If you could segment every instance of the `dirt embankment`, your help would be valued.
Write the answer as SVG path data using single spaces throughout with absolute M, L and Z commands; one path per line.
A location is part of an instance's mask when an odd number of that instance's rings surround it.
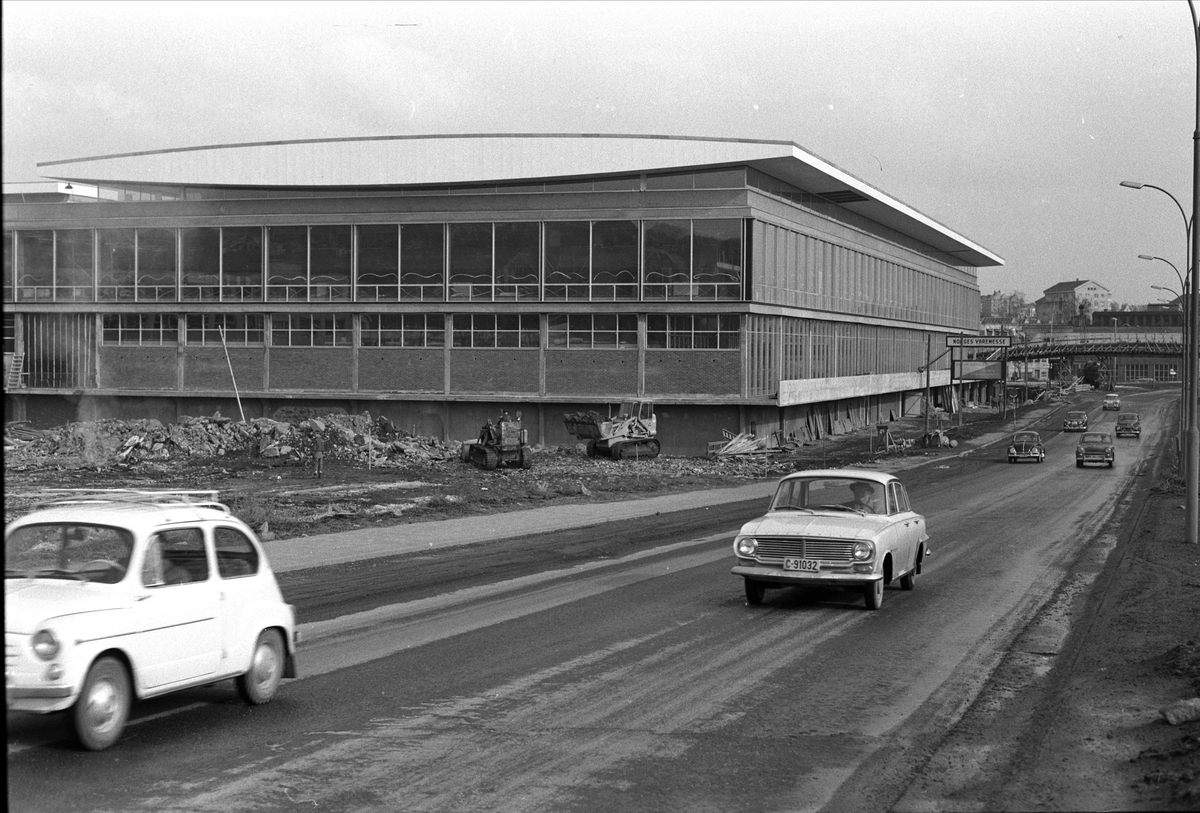
M 884 453 L 874 428 L 857 430 L 774 452 L 753 451 L 756 444 L 739 443 L 752 452 L 707 458 L 677 457 L 666 453 L 652 460 L 622 461 L 587 457 L 581 446 L 533 448 L 534 466 L 484 471 L 460 460 L 460 443 L 410 435 L 383 421 L 360 415 L 320 414 L 296 409 L 283 420 L 236 421 L 220 416 L 186 418 L 174 426 L 151 420 L 85 422 L 40 431 L 9 424 L 5 432 L 6 521 L 28 510 L 46 488 L 114 488 L 218 490 L 220 499 L 267 538 L 281 538 L 573 502 L 617 500 L 744 483 L 749 480 L 775 477 L 799 468 L 860 464 L 887 457 L 952 453 L 952 449 L 925 449 L 913 442 L 922 435 L 922 419 L 895 421 L 891 435 L 910 442 Z M 978 415 L 954 434 L 964 438 L 988 429 L 991 413 Z M 313 478 L 313 450 L 319 436 L 326 450 L 322 478 Z

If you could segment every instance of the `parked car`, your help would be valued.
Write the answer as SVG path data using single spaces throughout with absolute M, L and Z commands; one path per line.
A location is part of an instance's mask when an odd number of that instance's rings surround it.
M 1140 438 L 1141 429 L 1139 413 L 1129 412 L 1118 413 L 1115 429 L 1115 433 L 1116 437 L 1121 437 L 1127 435 L 1132 435 Z
M 283 678 L 296 677 L 295 652 L 298 641 L 294 607 L 285 603 L 262 546 L 252 530 L 217 501 L 217 492 L 100 490 L 53 491 L 35 511 L 8 524 L 5 530 L 6 591 L 5 596 L 6 690 L 8 711 L 46 713 L 68 710 L 72 730 L 82 747 L 99 751 L 115 744 L 123 732 L 133 701 L 232 678 L 241 697 L 252 706 L 271 701 Z
M 1084 411 L 1069 411 L 1064 419 L 1063 426 L 1063 431 L 1067 432 L 1076 431 L 1086 431 L 1088 428 L 1088 414 Z
M 1102 407 L 1105 410 L 1120 411 L 1120 398 L 1118 393 L 1110 392 L 1105 395 Z
M 1009 464 L 1024 460 L 1032 459 L 1039 463 L 1043 462 L 1045 458 L 1045 451 L 1039 433 L 1032 431 L 1022 431 L 1014 433 L 1007 451 Z
M 1115 461 L 1115 449 L 1111 434 L 1090 432 L 1082 435 L 1076 448 L 1076 467 L 1081 468 L 1088 463 L 1107 463 L 1108 467 L 1112 468 Z
M 733 543 L 736 564 L 731 573 L 743 578 L 747 603 L 758 606 L 763 600 L 766 589 L 793 586 L 836 587 L 863 591 L 867 609 L 878 610 L 882 603 L 884 586 L 898 580 L 902 590 L 912 590 L 925 560 L 930 556 L 925 518 L 911 508 L 904 486 L 892 475 L 880 472 L 835 469 L 800 471 L 780 479 L 766 514 L 742 526 Z

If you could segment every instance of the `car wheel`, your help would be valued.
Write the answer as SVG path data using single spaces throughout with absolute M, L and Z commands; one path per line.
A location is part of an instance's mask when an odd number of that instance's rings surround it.
M 104 750 L 114 744 L 120 737 L 128 719 L 132 702 L 132 690 L 129 676 L 123 664 L 114 658 L 104 657 L 95 662 L 88 672 L 80 696 L 73 707 L 71 716 L 74 734 L 82 747 L 92 751 Z
M 881 606 L 883 599 L 884 584 L 881 578 L 864 587 L 865 602 L 868 610 L 878 610 Z
M 914 569 L 900 577 L 900 583 L 901 589 L 905 591 L 912 591 L 915 587 L 916 569 L 914 565 Z
M 264 630 L 259 636 L 255 646 L 249 670 L 235 680 L 238 692 L 245 702 L 251 705 L 260 705 L 269 702 L 275 694 L 282 678 L 284 662 L 283 642 L 278 630 Z
M 1113 468 L 1114 466 L 1114 462 L 1116 461 L 1110 461 L 1112 460 L 1108 461 L 1108 466 L 1109 468 Z
M 1012 464 L 1016 462 L 1016 458 L 1010 456 L 1008 459 L 1008 463 Z
M 762 603 L 766 589 L 765 585 L 759 582 L 748 579 L 744 579 L 745 593 L 748 604 L 756 606 Z
M 1076 461 L 1076 467 L 1079 468 L 1083 468 L 1083 463 L 1080 461 Z

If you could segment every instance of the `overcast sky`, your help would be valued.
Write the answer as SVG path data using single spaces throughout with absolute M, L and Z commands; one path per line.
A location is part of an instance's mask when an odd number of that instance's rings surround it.
M 1164 296 L 1150 285 L 1180 288 L 1175 272 L 1164 262 L 1138 260 L 1138 254 L 1159 255 L 1185 270 L 1185 220 L 1172 200 L 1158 191 L 1120 188 L 1123 179 L 1167 188 L 1191 212 L 1192 135 L 1195 128 L 1196 54 L 1188 4 L 1182 0 L 1107 2 L 555 2 L 405 3 L 375 2 L 41 2 L 6 0 L 3 4 L 3 170 L 5 182 L 40 180 L 39 162 L 124 152 L 251 141 L 417 134 L 524 133 L 660 134 L 792 141 L 1005 258 L 1006 266 L 979 271 L 981 291 L 1022 291 L 1031 302 L 1060 280 L 1092 279 L 1111 289 L 1118 302 L 1144 304 Z

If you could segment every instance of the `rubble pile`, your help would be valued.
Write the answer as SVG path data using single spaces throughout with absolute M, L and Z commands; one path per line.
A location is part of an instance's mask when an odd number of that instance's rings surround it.
M 112 419 L 73 423 L 45 430 L 30 429 L 23 421 L 5 425 L 4 444 L 6 468 L 16 470 L 42 462 L 47 458 L 77 459 L 81 465 L 93 468 L 133 465 L 143 461 L 167 461 L 185 458 L 208 458 L 239 454 L 265 458 L 309 459 L 318 436 L 324 439 L 326 455 L 370 466 L 400 465 L 413 459 L 441 460 L 453 457 L 453 450 L 439 440 L 405 435 L 384 419 L 373 421 L 367 416 L 336 414 L 305 418 L 297 423 L 260 418 L 243 423 L 217 414 L 210 417 L 183 417 L 179 423 L 166 425 L 155 419 L 118 420 Z

